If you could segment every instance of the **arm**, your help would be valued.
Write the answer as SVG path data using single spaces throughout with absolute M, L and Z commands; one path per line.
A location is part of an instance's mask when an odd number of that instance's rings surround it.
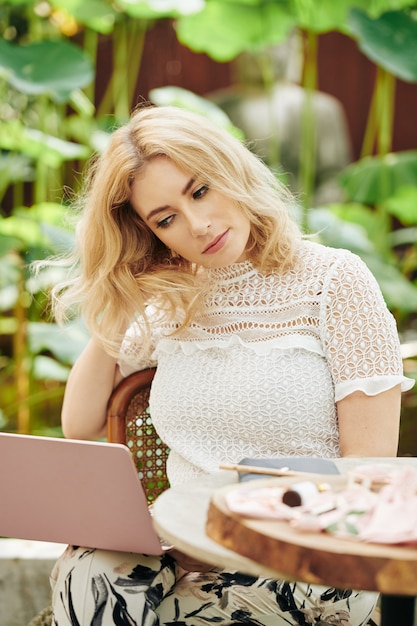
M 352 393 L 337 403 L 341 456 L 391 457 L 397 455 L 399 432 L 401 396 L 400 384 L 386 391 L 373 396 L 368 396 L 359 391 Z
M 341 456 L 396 456 L 398 447 L 401 397 L 401 390 L 409 389 L 407 380 L 404 376 L 399 339 L 395 320 L 387 307 L 377 281 L 363 262 L 357 257 L 348 253 L 335 266 L 325 284 L 326 303 L 323 332 L 323 342 L 334 383 L 339 426 Z
M 115 358 L 107 354 L 95 340 L 91 339 L 71 370 L 67 383 L 64 398 L 61 418 L 64 435 L 68 438 L 85 439 L 94 439 L 106 436 L 106 408 L 109 397 L 113 389 L 122 378 L 118 370 Z

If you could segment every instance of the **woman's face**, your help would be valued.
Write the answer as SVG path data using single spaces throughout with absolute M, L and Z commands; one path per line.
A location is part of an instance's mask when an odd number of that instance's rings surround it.
M 247 259 L 246 252 L 250 231 L 250 221 L 243 213 L 238 204 L 217 191 L 210 189 L 209 181 L 198 180 L 180 169 L 167 157 L 157 157 L 146 164 L 143 172 L 137 176 L 132 185 L 131 205 L 154 234 L 170 249 L 188 261 L 210 268 L 221 267 Z

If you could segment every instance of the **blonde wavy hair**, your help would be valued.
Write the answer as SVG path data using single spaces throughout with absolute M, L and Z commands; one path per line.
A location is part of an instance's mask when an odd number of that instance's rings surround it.
M 115 131 L 105 152 L 92 161 L 86 178 L 84 190 L 78 200 L 80 216 L 76 231 L 76 250 L 66 262 L 71 268 L 68 280 L 52 290 L 52 306 L 55 317 L 60 324 L 68 318 L 68 311 L 76 309 L 82 316 L 91 334 L 99 339 L 110 353 L 117 354 L 124 333 L 134 319 L 146 320 L 145 310 L 150 301 L 157 305 L 171 321 L 181 319 L 180 328 L 189 323 L 197 311 L 208 282 L 200 279 L 204 269 L 193 266 L 186 260 L 173 254 L 151 231 L 130 205 L 132 183 L 150 160 L 160 156 L 168 157 L 181 169 L 237 202 L 250 221 L 251 225 L 247 255 L 262 272 L 281 271 L 294 264 L 296 246 L 302 234 L 290 215 L 287 207 L 293 200 L 266 165 L 239 140 L 201 115 L 174 107 L 142 106 L 133 113 L 129 122 Z

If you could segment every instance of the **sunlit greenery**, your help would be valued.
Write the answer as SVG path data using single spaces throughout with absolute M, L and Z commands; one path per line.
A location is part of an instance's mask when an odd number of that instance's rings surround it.
M 71 324 L 64 332 L 54 326 L 47 313 L 47 289 L 60 278 L 50 273 L 35 277 L 28 271 L 30 261 L 69 250 L 74 243 L 68 206 L 72 195 L 66 190 L 77 191 L 87 159 L 106 144 L 110 131 L 127 120 L 135 102 L 135 91 L 146 35 L 159 20 L 169 20 L 180 42 L 195 52 L 204 52 L 218 62 L 231 61 L 244 51 L 259 57 L 268 46 L 282 43 L 296 29 L 305 41 L 302 85 L 308 94 L 313 94 L 318 84 L 317 52 L 322 32 L 338 31 L 353 39 L 363 53 L 376 67 L 376 77 L 360 159 L 344 171 L 339 180 L 346 193 L 346 202 L 322 207 L 312 207 L 312 192 L 315 175 L 313 117 L 306 97 L 300 166 L 303 191 L 299 218 L 305 229 L 320 233 L 324 242 L 349 248 L 361 254 L 373 271 L 404 335 L 412 331 L 417 305 L 417 208 L 417 150 L 392 154 L 396 80 L 417 83 L 417 4 L 402 0 L 105 0 L 4 0 L 0 7 L 0 202 L 0 335 L 2 339 L 0 362 L 0 429 L 59 434 L 59 410 L 65 381 L 70 368 L 88 337 L 80 322 Z M 212 103 L 182 89 L 168 86 L 140 95 L 162 105 L 171 103 L 203 111 L 242 137 L 224 113 Z M 105 93 L 96 101 L 99 39 L 112 40 L 112 69 L 106 69 Z M 266 94 L 272 72 L 263 67 Z

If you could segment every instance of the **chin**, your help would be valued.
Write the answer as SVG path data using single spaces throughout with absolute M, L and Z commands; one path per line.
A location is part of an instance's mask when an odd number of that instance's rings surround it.
M 215 259 L 205 260 L 201 265 L 208 269 L 214 269 L 225 268 L 235 263 L 239 263 L 244 261 L 248 258 L 246 255 L 242 255 L 238 257 L 234 257 L 227 259 Z

